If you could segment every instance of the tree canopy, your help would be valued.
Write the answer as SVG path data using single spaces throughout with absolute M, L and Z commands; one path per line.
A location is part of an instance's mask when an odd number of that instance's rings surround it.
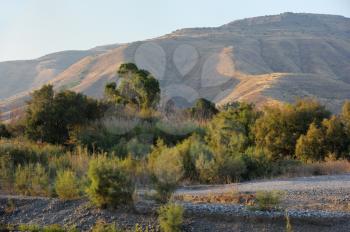
M 77 126 L 83 125 L 102 116 L 102 108 L 98 101 L 90 98 L 82 94 L 66 90 L 55 94 L 52 85 L 45 85 L 40 89 L 33 92 L 31 100 L 28 103 L 28 107 L 26 112 L 25 121 L 26 128 L 25 129 L 26 134 L 29 138 L 46 142 L 55 143 L 65 143 L 69 137 L 69 130 Z
M 257 146 L 264 149 L 273 160 L 282 159 L 288 157 L 293 157 L 297 140 L 301 135 L 306 133 L 310 124 L 314 122 L 316 125 L 320 125 L 323 119 L 330 117 L 330 112 L 322 105 L 318 102 L 312 99 L 305 99 L 303 100 L 298 100 L 294 105 L 288 104 L 278 107 L 274 107 L 266 108 L 263 116 L 257 120 L 254 130 L 255 138 Z
M 113 102 L 117 104 L 122 104 L 124 105 L 129 104 L 137 107 L 140 109 L 155 109 L 160 101 L 160 88 L 158 80 L 153 77 L 147 70 L 138 69 L 136 65 L 132 63 L 125 63 L 120 66 L 117 72 L 120 79 L 119 86 L 115 83 L 110 83 L 106 85 L 105 90 L 105 94 L 108 100 Z

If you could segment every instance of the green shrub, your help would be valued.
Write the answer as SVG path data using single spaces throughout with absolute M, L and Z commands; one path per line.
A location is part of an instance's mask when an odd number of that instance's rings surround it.
M 13 183 L 15 170 L 13 162 L 8 154 L 2 154 L 4 155 L 0 155 L 0 188 L 2 191 L 6 191 L 10 192 L 13 186 Z
M 67 171 L 62 171 L 58 173 L 55 184 L 55 190 L 58 195 L 59 199 L 67 199 L 67 200 L 71 199 L 75 199 L 79 197 L 80 190 L 78 180 L 75 173 L 73 171 L 65 170 Z
M 196 160 L 196 169 L 198 173 L 198 178 L 200 182 L 205 183 L 212 183 L 216 181 L 217 181 L 217 166 L 214 159 L 213 158 L 202 153 L 201 152 Z
M 9 131 L 8 130 L 5 125 L 0 123 L 0 138 L 9 138 L 11 135 Z
M 184 210 L 182 206 L 175 204 L 168 204 L 161 207 L 160 208 L 158 212 L 159 214 L 158 220 L 160 225 L 161 231 L 166 232 L 178 232 L 182 231 L 181 229 L 183 221 L 183 216 Z
M 57 224 L 52 224 L 54 225 L 50 225 L 43 227 L 42 232 L 66 232 L 67 230 L 63 227 Z
M 192 181 L 196 181 L 200 179 L 200 174 L 198 169 L 197 171 L 196 163 L 197 159 L 201 156 L 206 158 L 207 159 L 211 160 L 213 156 L 212 152 L 211 151 L 200 136 L 196 134 L 195 134 L 190 137 L 179 144 L 175 147 L 178 149 L 183 160 L 184 175 L 184 179 L 190 180 Z
M 93 227 L 91 231 L 92 232 L 122 232 L 121 230 L 117 229 L 116 225 L 114 224 L 109 224 L 102 221 L 98 221 Z
M 64 154 L 64 148 L 60 146 L 53 145 L 47 144 L 39 144 L 22 139 L 0 139 L 0 153 L 1 155 L 5 154 L 9 155 L 11 159 L 16 166 L 17 164 L 34 163 L 39 162 L 43 164 L 47 164 L 48 157 L 60 156 Z
M 155 160 L 151 172 L 153 173 L 155 186 L 158 193 L 158 199 L 162 202 L 166 202 L 170 197 L 172 193 L 176 188 L 184 173 L 182 158 L 179 152 L 176 147 L 172 148 L 168 148 L 163 150 Z
M 266 211 L 279 209 L 280 208 L 281 200 L 283 193 L 279 191 L 260 191 L 256 193 L 256 204 L 258 209 L 261 210 Z
M 216 181 L 229 183 L 239 181 L 242 175 L 242 174 L 246 172 L 246 167 L 244 162 L 241 156 L 234 156 L 224 155 L 226 156 L 218 157 L 216 161 L 216 162 L 218 166 L 217 169 L 217 175 L 219 179 Z
M 49 178 L 47 173 L 45 169 L 41 164 L 37 163 L 38 164 L 19 165 L 16 170 L 15 177 L 15 188 L 16 192 L 21 194 L 28 195 L 38 195 L 47 196 L 49 192 Z
M 47 225 L 48 226 L 40 227 L 39 225 L 33 224 L 21 224 L 18 226 L 18 230 L 20 231 L 27 232 L 78 232 L 78 231 L 75 227 L 67 228 L 57 224 Z
M 242 174 L 242 178 L 246 180 L 254 179 L 255 178 L 268 177 L 272 174 L 274 166 L 274 163 L 269 160 L 267 156 L 262 149 L 259 149 L 255 147 L 249 147 L 242 156 L 242 158 L 245 164 L 246 168 L 246 172 Z
M 89 164 L 88 176 L 90 184 L 86 191 L 90 200 L 95 204 L 100 207 L 104 208 L 108 206 L 115 207 L 121 204 L 130 204 L 132 201 L 132 196 L 134 189 L 134 185 L 129 177 L 126 172 L 121 166 L 119 160 L 106 158 L 105 156 L 101 156 L 91 160 Z
M 27 232 L 41 232 L 41 228 L 37 225 L 33 224 L 21 224 L 18 226 L 18 230 L 20 231 Z

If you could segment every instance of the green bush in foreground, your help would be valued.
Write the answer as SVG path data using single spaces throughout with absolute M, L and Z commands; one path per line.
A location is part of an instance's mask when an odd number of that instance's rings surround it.
M 162 202 L 167 202 L 173 192 L 176 188 L 184 173 L 182 158 L 179 152 L 176 148 L 172 148 L 164 149 L 155 160 L 151 170 L 154 176 L 155 180 L 155 187 L 157 191 L 158 195 L 158 199 Z
M 281 199 L 283 195 L 283 193 L 279 191 L 260 191 L 256 193 L 256 201 L 257 209 L 265 211 L 274 210 L 279 209 L 281 203 Z
M 68 228 L 62 226 L 57 224 L 48 225 L 43 227 L 38 226 L 40 225 L 32 224 L 21 224 L 18 226 L 18 230 L 20 231 L 29 232 L 78 232 L 79 230 L 74 227 Z
M 34 224 L 22 224 L 18 226 L 18 230 L 21 231 L 36 232 L 40 232 L 41 230 L 41 229 L 38 225 Z
M 36 195 L 47 196 L 49 192 L 49 178 L 47 173 L 45 169 L 41 164 L 37 163 L 38 164 L 30 164 L 22 166 L 20 165 L 17 167 L 15 175 L 15 188 L 16 192 L 21 194 L 28 195 Z
M 132 202 L 132 196 L 134 189 L 134 185 L 124 169 L 121 166 L 119 160 L 106 158 L 107 157 L 103 156 L 91 160 L 89 164 L 88 177 L 91 185 L 87 189 L 87 193 L 89 198 L 93 203 L 99 207 L 106 208 L 107 206 L 114 207 L 123 204 L 128 204 Z
M 109 224 L 102 221 L 98 221 L 94 226 L 91 231 L 94 232 L 123 232 L 120 230 L 118 230 L 115 224 Z
M 184 210 L 182 206 L 175 204 L 170 203 L 161 207 L 160 208 L 158 212 L 159 214 L 158 220 L 160 225 L 161 231 L 166 232 L 180 232 L 181 230 L 182 225 L 183 221 L 183 216 Z
M 66 170 L 68 171 L 63 171 L 58 173 L 55 185 L 55 188 L 56 192 L 60 199 L 65 199 L 69 200 L 70 199 L 74 199 L 78 198 L 80 194 L 78 180 L 74 172 L 72 171 Z

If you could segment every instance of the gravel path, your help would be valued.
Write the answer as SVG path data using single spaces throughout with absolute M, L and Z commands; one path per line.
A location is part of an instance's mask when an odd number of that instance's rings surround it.
M 254 181 L 236 184 L 222 185 L 205 185 L 184 187 L 177 190 L 176 195 L 186 194 L 195 195 L 230 192 L 234 191 L 245 192 L 249 194 L 258 191 L 263 191 L 279 190 L 285 192 L 283 203 L 293 225 L 293 231 L 308 231 L 312 232 L 335 231 L 350 231 L 350 183 L 350 174 L 344 175 L 324 176 Z M 54 199 L 35 197 L 0 195 L 0 223 L 8 223 L 12 224 L 23 223 L 33 223 L 44 225 L 57 223 L 69 225 L 76 225 L 84 231 L 89 230 L 96 221 L 102 219 L 108 222 L 115 222 L 123 228 L 131 228 L 136 222 L 144 226 L 151 225 L 156 225 L 157 219 L 151 206 L 141 204 L 137 209 L 138 213 L 128 210 L 109 211 L 92 208 L 88 202 L 84 199 L 73 201 L 61 201 Z M 185 231 L 261 231 L 285 231 L 285 211 L 253 211 L 240 204 L 213 203 L 209 204 L 188 202 L 182 202 L 186 212 L 185 223 Z M 10 212 L 8 208 L 9 203 L 16 205 Z
M 220 185 L 204 185 L 192 187 L 191 186 L 187 187 L 181 188 L 177 191 L 178 194 L 185 193 L 189 194 L 193 193 L 194 194 L 219 193 L 232 190 L 237 190 L 241 192 L 245 192 L 268 191 L 277 190 L 290 192 L 291 191 L 309 191 L 322 190 L 341 191 L 345 194 L 350 194 L 350 174 L 344 174 L 342 175 L 319 176 L 303 177 L 285 179 L 279 179 L 258 181 L 246 182 L 236 184 Z
M 350 174 L 344 174 L 342 175 L 321 176 L 303 177 L 284 179 L 280 179 L 256 181 L 234 184 L 223 185 L 199 186 L 192 186 L 180 188 L 176 193 L 178 195 L 188 195 L 197 196 L 211 194 L 218 194 L 233 191 L 253 193 L 259 191 L 281 191 L 284 193 L 282 205 L 286 208 L 290 209 L 311 210 L 337 211 L 350 213 Z

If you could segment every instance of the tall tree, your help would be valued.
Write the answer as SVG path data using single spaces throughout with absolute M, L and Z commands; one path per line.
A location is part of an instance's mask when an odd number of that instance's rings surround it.
M 55 94 L 51 85 L 45 85 L 40 89 L 33 92 L 32 98 L 28 103 L 28 108 L 26 112 L 25 124 L 26 126 L 26 134 L 30 139 L 43 141 L 53 143 L 62 143 L 66 142 L 69 136 L 69 131 L 75 127 L 86 124 L 88 121 L 98 119 L 102 114 L 102 108 L 97 101 L 79 93 L 76 93 L 68 90 Z
M 127 63 L 120 66 L 117 72 L 120 78 L 120 82 L 118 86 L 114 83 L 110 83 L 106 85 L 105 90 L 105 94 L 108 100 L 118 104 L 128 104 L 133 105 L 141 109 L 155 109 L 159 103 L 160 97 L 160 88 L 159 83 L 148 71 L 144 70 L 138 69 L 136 65 L 132 63 Z
M 318 102 L 312 99 L 305 99 L 303 100 L 298 100 L 294 105 L 284 105 L 280 107 L 272 107 L 265 110 L 264 116 L 257 120 L 254 131 L 256 143 L 258 147 L 263 149 L 273 160 L 281 159 L 294 156 L 296 142 L 301 135 L 306 133 L 310 124 L 314 122 L 316 125 L 320 125 L 323 119 L 330 117 L 330 112 L 322 105 Z
M 189 110 L 192 117 L 197 119 L 200 120 L 206 120 L 211 119 L 214 115 L 218 113 L 218 111 L 216 108 L 214 103 L 206 99 L 202 98 L 198 99 L 197 98 L 195 105 L 191 108 Z
M 325 156 L 324 141 L 324 135 L 321 128 L 318 128 L 316 124 L 312 123 L 309 128 L 306 134 L 307 135 L 301 135 L 297 142 L 295 154 L 297 158 L 305 162 L 323 160 Z

